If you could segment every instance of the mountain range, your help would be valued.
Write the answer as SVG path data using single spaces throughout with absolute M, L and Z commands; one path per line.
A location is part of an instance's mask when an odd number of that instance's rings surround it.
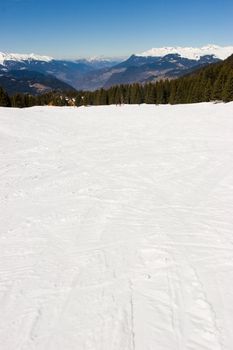
M 119 84 L 155 82 L 162 79 L 173 79 L 182 76 L 208 64 L 217 62 L 226 58 L 233 53 L 233 46 L 224 47 L 213 45 L 209 45 L 201 48 L 183 47 L 173 47 L 155 48 L 145 52 L 131 55 L 128 59 L 112 59 L 100 58 L 69 60 L 60 60 L 47 56 L 41 56 L 33 54 L 16 54 L 0 53 L 0 84 L 10 95 L 20 92 L 34 94 L 38 94 L 53 90 L 88 90 L 92 91 L 101 88 L 107 88 Z

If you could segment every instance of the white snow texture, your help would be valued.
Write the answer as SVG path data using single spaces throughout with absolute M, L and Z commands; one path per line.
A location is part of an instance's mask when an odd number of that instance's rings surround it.
M 7 61 L 16 61 L 20 62 L 25 61 L 40 61 L 49 62 L 53 60 L 53 58 L 48 56 L 46 56 L 36 55 L 32 53 L 30 54 L 24 54 L 10 53 L 0 52 L 0 64 L 3 65 Z
M 186 47 L 172 47 L 154 48 L 145 52 L 136 55 L 136 56 L 145 57 L 161 57 L 165 56 L 169 54 L 178 54 L 182 57 L 194 60 L 198 60 L 202 57 L 207 55 L 211 55 L 215 56 L 215 57 L 223 60 L 233 54 L 233 46 L 227 46 L 223 47 L 216 45 L 208 45 L 200 48 Z
M 0 109 L 0 211 L 1 215 L 0 256 L 0 350 L 233 350 L 233 344 L 233 163 L 233 103 L 225 104 L 204 103 L 195 105 L 58 108 L 52 107 L 36 107 L 28 109 Z

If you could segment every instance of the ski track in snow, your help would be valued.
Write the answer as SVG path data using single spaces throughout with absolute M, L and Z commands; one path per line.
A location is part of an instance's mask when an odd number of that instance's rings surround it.
M 211 350 L 233 350 L 232 326 L 233 322 L 233 164 L 233 104 L 204 104 L 193 105 L 60 108 L 38 107 L 20 110 L 0 108 L 0 210 L 1 214 L 0 251 L 0 350 Z

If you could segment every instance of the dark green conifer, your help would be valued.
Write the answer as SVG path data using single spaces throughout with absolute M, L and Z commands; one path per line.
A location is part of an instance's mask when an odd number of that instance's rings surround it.
M 231 71 L 226 82 L 225 86 L 223 91 L 222 98 L 224 102 L 229 102 L 233 100 L 233 71 Z
M 10 99 L 7 93 L 0 87 L 0 106 L 3 107 L 10 107 L 11 105 Z

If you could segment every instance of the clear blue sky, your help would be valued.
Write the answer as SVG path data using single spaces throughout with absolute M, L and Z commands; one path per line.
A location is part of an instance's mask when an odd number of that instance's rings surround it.
M 70 57 L 99 55 L 114 56 L 123 56 L 143 51 L 153 47 L 166 46 L 199 46 L 211 43 L 222 45 L 233 45 L 233 0 L 137 0 L 20 0 L 0 0 L 0 51 L 27 53 L 32 52 L 51 55 L 55 57 Z

